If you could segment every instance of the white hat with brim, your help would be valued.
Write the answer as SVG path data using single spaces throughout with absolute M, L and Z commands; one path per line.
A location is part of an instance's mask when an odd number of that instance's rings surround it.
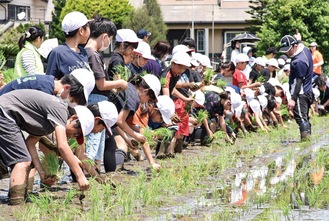
M 205 99 L 205 95 L 204 94 L 201 90 L 196 90 L 198 91 L 192 92 L 192 97 L 193 97 L 195 102 L 199 105 L 204 108 Z
M 76 138 L 77 141 L 79 145 L 82 145 L 84 142 L 84 137 L 90 133 L 93 130 L 94 126 L 94 116 L 92 113 L 86 106 L 78 105 L 79 106 L 75 106 L 74 108 L 79 120 L 82 133 L 77 137 Z
M 174 62 L 176 64 L 185 65 L 183 66 L 190 67 L 191 65 L 191 57 L 185 52 L 178 52 L 174 54 L 172 58 L 171 62 Z
M 157 100 L 158 95 L 159 96 L 161 88 L 161 84 L 158 78 L 154 75 L 150 74 L 147 74 L 143 76 L 143 78 L 153 92 Z
M 262 57 L 257 57 L 254 62 L 259 65 L 265 67 L 266 66 L 266 62 L 264 58 Z
M 93 72 L 90 71 L 86 69 L 76 69 L 69 74 L 73 75 L 82 85 L 83 87 L 84 97 L 85 95 L 86 102 L 88 102 L 88 98 L 95 86 L 95 78 Z
M 250 103 L 254 98 L 255 97 L 254 92 L 253 90 L 249 88 L 245 88 L 244 91 L 246 98 L 247 103 L 250 104 Z
M 242 99 L 240 95 L 236 93 L 232 93 L 230 97 L 231 103 L 231 110 L 233 114 L 237 108 L 241 105 Z
M 183 52 L 187 53 L 192 52 L 195 50 L 193 49 L 188 48 L 186 45 L 178 44 L 180 45 L 177 45 L 173 48 L 172 53 L 172 55 L 176 54 L 178 52 Z
M 82 27 L 92 20 L 88 20 L 86 16 L 82 13 L 77 11 L 73 12 L 71 12 L 65 15 L 65 16 L 62 21 L 62 30 L 67 34 L 70 32 L 77 30 L 78 28 Z
M 257 97 L 262 108 L 263 111 L 267 106 L 268 104 L 268 102 L 267 98 L 263 95 L 261 95 L 257 96 Z
M 110 134 L 108 135 L 112 135 L 112 132 L 111 127 L 117 122 L 118 116 L 118 112 L 116 107 L 112 102 L 106 101 L 100 101 L 102 102 L 98 102 L 99 111 L 101 116 L 101 119 L 104 123 L 108 133 Z
M 313 42 L 308 46 L 313 47 L 317 47 L 319 45 L 315 42 Z
M 279 68 L 279 65 L 277 59 L 273 58 L 270 58 L 267 63 L 268 66 L 274 66 L 275 68 Z
M 241 53 L 237 55 L 236 59 L 236 63 L 243 62 L 249 62 L 250 60 L 250 58 L 245 54 L 243 53 Z
M 141 41 L 141 39 L 139 39 L 134 31 L 130 29 L 119 29 L 117 32 L 116 38 L 116 42 L 125 42 L 136 43 Z
M 153 56 L 151 54 L 151 49 L 148 43 L 144 42 L 145 41 L 141 41 L 138 43 L 138 47 L 135 49 L 134 50 L 135 53 L 140 54 L 143 58 L 153 60 L 155 60 Z
M 160 95 L 157 100 L 158 100 L 156 104 L 158 109 L 160 112 L 162 116 L 163 121 L 167 124 L 169 124 L 171 123 L 171 119 L 175 113 L 175 105 L 173 101 L 169 96 L 165 95 Z
M 261 112 L 261 110 L 260 106 L 261 108 L 259 101 L 255 99 L 252 99 L 249 103 L 250 108 L 252 109 L 253 113 L 258 113 L 260 110 Z
M 240 116 L 242 112 L 242 110 L 246 103 L 245 101 L 241 101 L 240 105 L 235 109 L 235 115 L 236 117 L 240 117 Z

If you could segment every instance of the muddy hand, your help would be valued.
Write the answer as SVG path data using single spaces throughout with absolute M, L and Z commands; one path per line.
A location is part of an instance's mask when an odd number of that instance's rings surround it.
M 173 114 L 175 115 L 170 119 L 175 123 L 180 123 L 181 121 L 177 114 Z
M 58 178 L 56 177 L 46 177 L 45 179 L 41 180 L 41 183 L 46 186 L 50 187 L 52 186 L 57 182 Z
M 154 163 L 151 165 L 152 169 L 156 170 L 158 172 L 161 170 L 162 166 L 156 163 Z
M 77 178 L 77 181 L 80 188 L 80 190 L 85 191 L 83 190 L 88 190 L 89 188 L 89 182 L 84 175 L 81 177 Z

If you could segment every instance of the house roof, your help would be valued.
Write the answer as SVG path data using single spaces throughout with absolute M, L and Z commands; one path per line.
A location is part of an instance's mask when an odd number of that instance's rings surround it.
M 212 23 L 213 20 L 212 11 L 214 11 L 214 23 L 245 23 L 245 19 L 250 19 L 251 15 L 245 12 L 250 8 L 221 8 L 217 5 L 213 5 L 209 4 L 210 5 L 194 5 L 194 22 L 199 23 Z M 163 14 L 164 21 L 167 23 L 190 23 L 192 20 L 192 5 L 161 5 L 161 9 Z

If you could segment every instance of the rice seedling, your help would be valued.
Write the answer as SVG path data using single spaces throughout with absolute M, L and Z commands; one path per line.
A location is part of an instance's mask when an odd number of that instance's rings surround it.
M 76 139 L 74 139 L 70 138 L 69 140 L 68 138 L 68 143 L 70 147 L 73 152 L 79 147 L 79 145 Z
M 129 78 L 131 74 L 130 69 L 129 71 L 128 67 L 120 65 L 117 65 L 115 68 L 115 73 L 113 77 L 114 80 L 118 80 L 121 79 L 127 81 L 128 81 Z
M 210 84 L 215 73 L 213 69 L 207 68 L 203 76 L 203 79 L 204 85 L 208 85 Z
M 256 79 L 256 82 L 265 83 L 266 82 L 266 78 L 262 75 L 260 76 Z
M 161 77 L 160 80 L 161 88 L 164 87 L 167 82 L 167 79 L 165 77 Z
M 146 138 L 147 142 L 150 146 L 152 146 L 156 145 L 157 142 L 155 141 L 154 136 L 155 136 L 153 131 L 151 129 L 147 128 L 148 129 L 144 130 L 143 134 Z
M 56 178 L 58 179 L 59 170 L 60 166 L 59 163 L 58 158 L 55 153 L 50 152 L 41 157 L 41 163 L 45 173 L 46 178 L 47 177 Z
M 209 115 L 207 111 L 203 109 L 201 110 L 199 110 L 197 114 L 197 120 L 198 124 L 201 124 L 202 123 L 204 119 L 208 119 L 209 117 Z
M 164 127 L 154 130 L 153 135 L 160 139 L 164 141 L 167 141 L 171 139 L 173 135 L 173 131 L 167 128 Z
M 226 88 L 227 83 L 221 79 L 218 79 L 216 82 L 216 86 L 223 89 L 224 91 L 225 86 Z

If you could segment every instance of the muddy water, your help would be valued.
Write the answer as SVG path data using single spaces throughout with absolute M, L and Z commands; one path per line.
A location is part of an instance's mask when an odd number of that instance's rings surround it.
M 261 156 L 253 161 L 252 163 L 238 162 L 236 168 L 231 168 L 224 172 L 226 178 L 220 176 L 216 177 L 212 176 L 202 182 L 205 184 L 215 184 L 210 188 L 200 189 L 192 195 L 171 199 L 179 205 L 172 206 L 163 206 L 152 212 L 157 214 L 153 217 L 142 219 L 147 221 L 158 220 L 263 220 L 262 214 L 270 209 L 273 219 L 279 220 L 329 220 L 329 212 L 325 205 L 324 209 L 318 209 L 310 207 L 308 197 L 305 189 L 299 188 L 301 182 L 313 181 L 313 185 L 318 185 L 321 181 L 325 173 L 324 168 L 328 168 L 329 162 L 322 162 L 326 164 L 319 167 L 311 167 L 316 160 L 318 153 L 322 151 L 326 156 L 328 155 L 329 139 L 327 135 L 323 135 L 320 139 L 313 143 L 307 148 L 301 150 L 297 147 L 294 147 L 294 142 L 282 142 L 282 144 L 291 146 L 285 151 Z M 289 211 L 271 209 L 268 199 L 273 200 L 281 196 L 287 189 L 291 189 L 290 195 Z M 298 171 L 309 167 L 313 168 L 312 173 L 305 173 Z M 229 181 L 226 177 L 230 177 Z M 262 200 L 262 197 L 267 199 Z

